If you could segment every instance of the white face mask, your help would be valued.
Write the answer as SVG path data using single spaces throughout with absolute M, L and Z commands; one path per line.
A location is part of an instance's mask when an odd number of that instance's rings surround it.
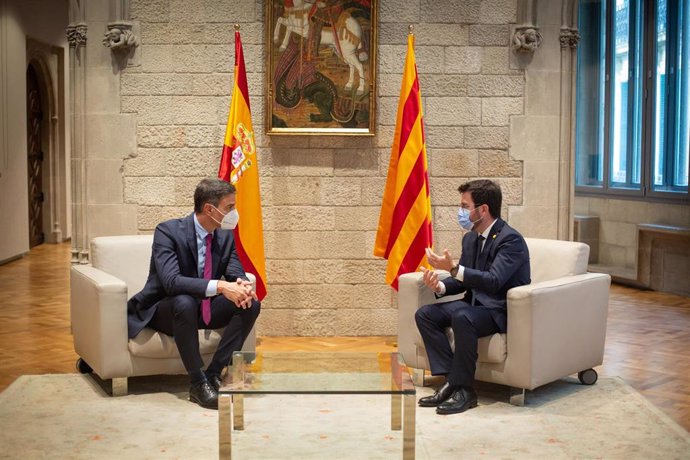
M 236 208 L 232 210 L 226 214 L 225 214 L 216 207 L 212 205 L 219 213 L 223 214 L 224 218 L 220 222 L 211 216 L 210 216 L 216 223 L 220 224 L 220 228 L 224 230 L 234 230 L 238 224 L 239 218 L 239 214 Z
M 226 214 L 221 222 L 221 229 L 228 230 L 234 230 L 239 222 L 239 214 L 237 209 L 233 209 L 233 210 Z

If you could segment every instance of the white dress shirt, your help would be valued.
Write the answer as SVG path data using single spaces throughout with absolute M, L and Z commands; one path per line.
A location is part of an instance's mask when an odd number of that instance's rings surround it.
M 496 219 L 480 234 L 483 238 L 482 244 L 479 252 L 483 251 L 484 245 L 486 244 L 486 240 L 490 234 L 492 228 L 496 221 Z M 455 278 L 462 282 L 464 279 L 464 273 L 465 267 L 461 265 L 458 265 L 458 271 Z M 437 295 L 445 295 L 446 289 L 445 284 L 439 280 L 437 290 L 438 290 Z

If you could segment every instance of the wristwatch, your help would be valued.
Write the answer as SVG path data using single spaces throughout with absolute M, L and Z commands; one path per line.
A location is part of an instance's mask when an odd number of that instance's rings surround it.
M 459 263 L 453 267 L 450 271 L 450 275 L 455 278 L 457 276 L 459 269 L 460 264 Z

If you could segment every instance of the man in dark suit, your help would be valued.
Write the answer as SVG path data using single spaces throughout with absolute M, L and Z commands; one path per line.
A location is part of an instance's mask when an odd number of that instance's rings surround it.
M 421 398 L 418 405 L 426 407 L 435 407 L 438 414 L 450 414 L 463 412 L 477 406 L 477 397 L 473 387 L 477 358 L 478 338 L 507 330 L 506 298 L 508 289 L 530 283 L 530 266 L 528 249 L 523 237 L 500 218 L 502 195 L 498 185 L 488 180 L 474 180 L 461 185 L 458 190 L 461 194 L 461 206 L 458 213 L 458 223 L 466 230 L 471 230 L 463 236 L 462 251 L 458 265 L 454 263 L 447 249 L 441 256 L 428 249 L 426 254 L 432 268 L 450 271 L 452 276 L 441 281 L 434 271 L 423 269 L 423 281 L 438 297 L 465 293 L 464 299 L 444 303 L 425 305 L 416 312 L 415 320 L 425 345 L 431 369 L 432 375 L 446 375 L 446 382 L 431 396 Z M 451 348 L 445 331 L 449 326 L 453 329 L 455 341 L 455 353 Z
M 174 337 L 182 360 L 191 380 L 190 400 L 204 407 L 217 408 L 221 372 L 229 363 L 233 352 L 241 349 L 260 312 L 260 304 L 238 258 L 232 231 L 240 218 L 235 208 L 236 191 L 233 185 L 218 179 L 204 179 L 197 186 L 194 195 L 194 212 L 184 218 L 168 220 L 158 225 L 154 234 L 149 275 L 143 290 L 130 299 L 127 306 L 129 337 L 133 338 L 146 326 Z M 198 330 L 225 328 L 217 349 L 206 371 L 202 371 L 203 363 L 199 347 Z

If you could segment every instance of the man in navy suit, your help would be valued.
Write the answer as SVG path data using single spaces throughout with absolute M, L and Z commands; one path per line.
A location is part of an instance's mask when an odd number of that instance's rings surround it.
M 197 186 L 194 195 L 194 212 L 184 218 L 168 220 L 157 226 L 154 235 L 149 275 L 143 290 L 130 299 L 127 306 L 129 337 L 133 338 L 146 326 L 174 337 L 182 360 L 191 380 L 190 400 L 204 407 L 217 408 L 221 372 L 229 363 L 233 352 L 241 349 L 260 312 L 260 304 L 238 258 L 232 231 L 240 218 L 235 208 L 236 192 L 234 185 L 218 179 L 204 179 Z M 198 330 L 225 328 L 217 349 L 207 369 L 203 370 L 203 362 L 199 348 Z
M 488 180 L 474 180 L 461 185 L 458 190 L 461 194 L 461 206 L 458 212 L 458 221 L 461 227 L 469 231 L 463 236 L 461 256 L 458 265 L 454 263 L 447 249 L 442 256 L 427 249 L 427 257 L 432 268 L 450 271 L 451 277 L 440 280 L 434 271 L 423 269 L 423 281 L 438 297 L 465 293 L 462 300 L 422 306 L 416 313 L 415 319 L 426 348 L 432 375 L 446 375 L 446 382 L 431 396 L 421 398 L 418 405 L 426 407 L 435 407 L 438 414 L 450 414 L 463 412 L 477 406 L 477 397 L 473 385 L 477 358 L 478 338 L 491 335 L 498 332 L 505 333 L 507 328 L 506 298 L 508 289 L 530 283 L 530 266 L 528 248 L 523 237 L 500 218 L 502 195 L 498 185 Z M 449 326 L 453 329 L 455 341 L 455 353 L 451 348 L 445 331 Z

